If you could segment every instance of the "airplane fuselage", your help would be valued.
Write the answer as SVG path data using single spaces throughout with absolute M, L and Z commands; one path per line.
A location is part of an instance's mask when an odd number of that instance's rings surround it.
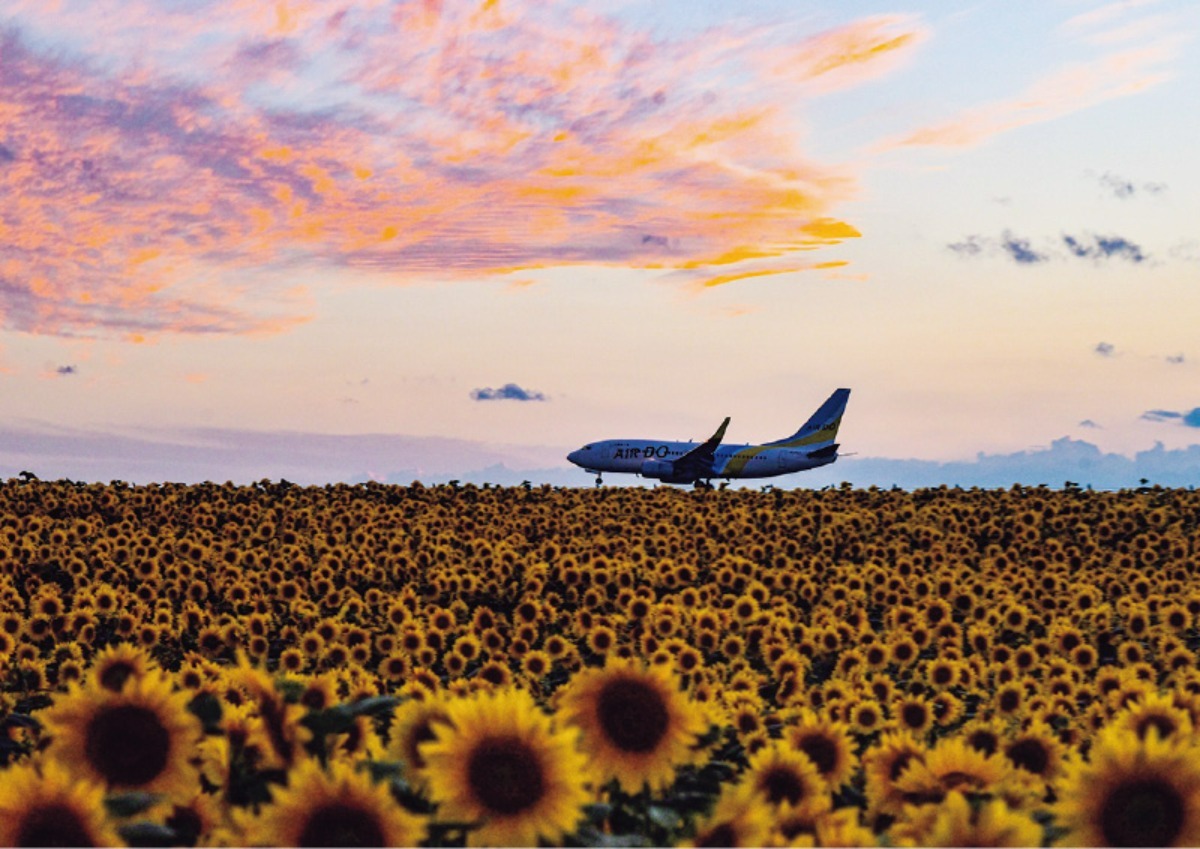
M 786 438 L 763 444 L 721 444 L 730 419 L 728 415 L 711 437 L 701 443 L 637 439 L 609 439 L 588 444 L 566 456 L 569 461 L 596 474 L 598 486 L 603 472 L 631 473 L 669 483 L 693 483 L 706 486 L 712 478 L 763 478 L 811 469 L 835 462 L 839 445 L 834 441 L 851 390 L 844 388 L 835 391 L 795 433 Z
M 643 474 L 648 477 L 661 477 L 655 472 L 666 467 L 652 465 L 656 462 L 671 462 L 697 447 L 702 443 L 629 439 L 615 439 L 593 443 L 568 455 L 569 460 L 589 471 Z M 812 458 L 807 450 L 748 444 L 720 445 L 715 449 L 711 478 L 761 478 L 807 470 L 835 462 L 836 452 Z

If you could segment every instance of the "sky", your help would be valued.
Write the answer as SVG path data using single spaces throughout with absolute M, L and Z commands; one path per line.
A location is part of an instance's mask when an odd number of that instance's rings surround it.
M 782 479 L 783 485 L 1062 482 L 1200 481 L 1200 179 L 1194 97 L 1200 86 L 1200 6 L 1190 0 L 849 3 L 682 0 L 415 2 L 307 0 L 0 0 L 0 480 L 24 471 L 79 480 L 489 480 L 592 484 L 563 455 L 582 444 L 611 436 L 702 440 L 728 414 L 727 442 L 755 443 L 789 435 L 835 387 L 853 388 L 835 467 Z

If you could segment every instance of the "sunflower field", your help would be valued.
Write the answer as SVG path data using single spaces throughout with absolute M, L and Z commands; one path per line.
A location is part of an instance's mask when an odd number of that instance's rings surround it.
M 1151 487 L 1108 493 L 1066 488 L 787 491 L 381 485 L 86 484 L 28 478 L 0 484 L 0 845 L 269 846 L 655 845 L 872 846 L 1200 845 L 1200 493 Z

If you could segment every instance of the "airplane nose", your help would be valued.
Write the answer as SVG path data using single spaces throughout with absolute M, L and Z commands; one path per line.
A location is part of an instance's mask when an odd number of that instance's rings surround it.
M 568 461 L 572 462 L 573 464 L 580 465 L 582 461 L 582 449 L 577 449 L 577 450 L 570 452 L 567 456 Z

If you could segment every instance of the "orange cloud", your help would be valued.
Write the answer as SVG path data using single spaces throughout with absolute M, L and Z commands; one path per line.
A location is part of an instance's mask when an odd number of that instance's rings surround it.
M 732 280 L 796 270 L 795 252 L 825 249 L 860 234 L 832 213 L 856 192 L 855 174 L 808 161 L 792 126 L 792 76 L 847 81 L 877 72 L 920 40 L 920 31 L 897 18 L 875 18 L 814 39 L 785 72 L 763 64 L 769 31 L 662 41 L 585 8 L 514 0 L 465 4 L 363 2 L 341 7 L 317 2 L 221 0 L 207 30 L 150 0 L 131 0 L 125 24 L 99 19 L 95 49 L 131 49 L 157 14 L 164 44 L 189 60 L 184 71 L 151 39 L 137 67 L 34 51 L 20 35 L 23 20 L 82 28 L 80 0 L 66 0 L 58 13 L 29 6 L 15 28 L 0 37 L 0 121 L 11 133 L 0 141 L 0 233 L 6 246 L 0 269 L 5 325 L 44 334 L 108 333 L 150 339 L 161 333 L 266 333 L 305 319 L 298 303 L 281 293 L 297 265 L 384 270 L 393 280 L 461 278 L 583 263 L 659 269 L 700 281 L 716 265 Z M 98 0 L 83 20 L 112 8 L 114 0 Z M 696 74 L 695 56 L 704 55 L 706 73 Z
M 894 72 L 911 58 L 928 36 L 927 30 L 910 18 L 898 16 L 880 16 L 864 19 L 805 39 L 795 46 L 788 46 L 767 52 L 760 59 L 771 75 L 807 83 L 811 89 L 826 92 L 862 83 Z

